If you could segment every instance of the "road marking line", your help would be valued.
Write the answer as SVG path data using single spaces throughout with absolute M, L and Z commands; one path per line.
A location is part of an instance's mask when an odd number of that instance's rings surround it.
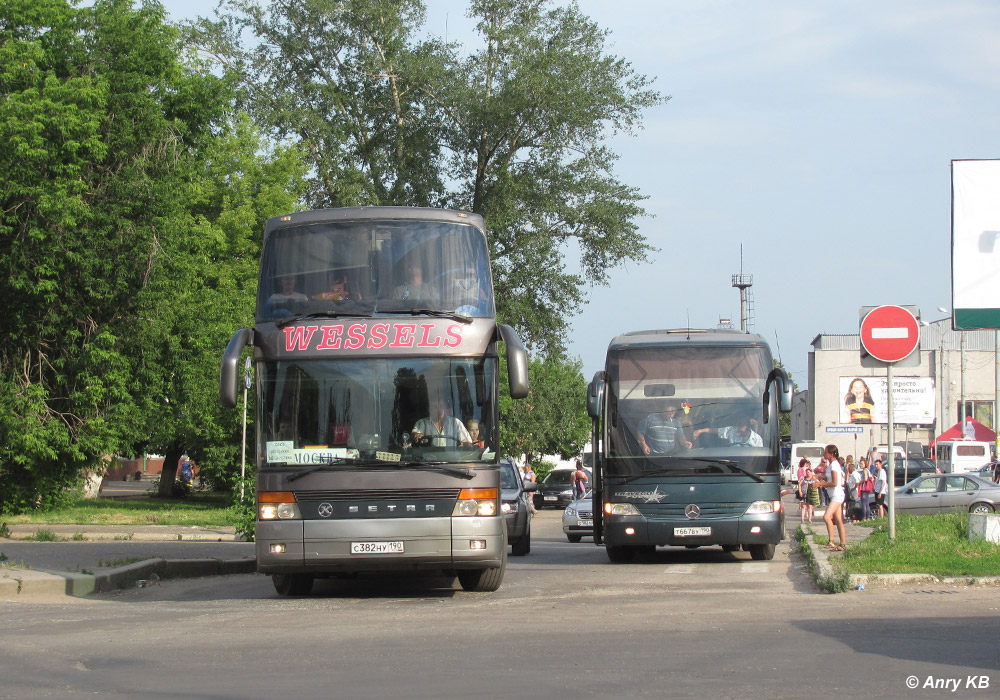
M 695 566 L 690 564 L 686 565 L 675 565 L 671 566 L 664 570 L 664 573 L 671 574 L 677 574 L 681 575 L 694 573 Z

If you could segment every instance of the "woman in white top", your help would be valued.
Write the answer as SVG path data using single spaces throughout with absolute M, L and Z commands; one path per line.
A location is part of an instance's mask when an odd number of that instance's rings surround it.
M 817 486 L 826 488 L 829 496 L 829 502 L 824 515 L 824 521 L 827 527 L 829 543 L 823 548 L 833 551 L 844 551 L 846 547 L 846 532 L 843 519 L 843 505 L 846 495 L 844 484 L 845 482 L 843 468 L 839 459 L 839 449 L 831 444 L 826 446 L 824 454 L 830 465 L 827 472 L 827 481 L 819 482 Z M 840 542 L 839 546 L 834 544 L 834 536 L 835 526 Z

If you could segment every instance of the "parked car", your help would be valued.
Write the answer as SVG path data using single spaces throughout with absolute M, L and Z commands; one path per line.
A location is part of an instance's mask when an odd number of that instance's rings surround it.
M 552 507 L 563 508 L 574 500 L 573 489 L 571 479 L 574 469 L 554 469 L 538 484 L 534 498 L 535 508 Z M 591 471 L 585 468 L 588 478 L 592 477 Z
M 934 461 L 927 458 L 912 457 L 904 459 L 894 457 L 894 464 L 895 470 L 894 486 L 898 488 L 908 483 L 919 476 L 938 473 L 937 467 Z
M 592 537 L 594 533 L 592 492 L 588 491 L 586 495 L 570 503 L 563 512 L 562 519 L 562 526 L 569 542 L 576 543 L 581 541 L 584 536 Z
M 951 511 L 982 513 L 993 513 L 1000 502 L 1000 486 L 980 477 L 968 474 L 957 475 L 951 474 L 933 474 L 919 477 L 895 491 L 895 511 L 917 514 Z
M 505 518 L 508 540 L 511 547 L 511 554 L 515 556 L 524 556 L 530 552 L 531 540 L 531 508 L 528 502 L 537 485 L 533 482 L 524 482 L 519 471 L 511 459 L 505 458 L 500 461 L 501 474 L 501 510 Z

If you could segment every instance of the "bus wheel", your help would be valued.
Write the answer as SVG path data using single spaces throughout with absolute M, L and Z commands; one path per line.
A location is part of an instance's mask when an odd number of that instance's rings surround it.
M 628 563 L 634 560 L 636 552 L 634 548 L 625 546 L 607 546 L 606 549 L 607 556 L 612 563 Z
M 464 591 L 471 592 L 492 592 L 498 590 L 503 580 L 507 562 L 507 544 L 505 535 L 503 539 L 501 564 L 499 568 L 488 569 L 457 570 L 457 576 Z
M 272 582 L 278 594 L 284 596 L 304 596 L 310 594 L 314 581 L 314 577 L 306 574 L 271 574 Z
M 751 545 L 749 549 L 753 560 L 772 560 L 774 556 L 776 547 L 774 543 L 758 545 Z

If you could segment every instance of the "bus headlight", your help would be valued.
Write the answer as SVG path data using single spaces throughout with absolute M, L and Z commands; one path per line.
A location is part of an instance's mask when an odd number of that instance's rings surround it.
M 749 515 L 760 514 L 767 514 L 781 512 L 782 508 L 781 501 L 754 501 L 746 510 L 745 514 Z
M 258 495 L 258 519 L 263 520 L 282 520 L 301 519 L 301 514 L 296 502 L 294 494 L 290 492 L 265 492 Z
M 607 515 L 616 516 L 636 516 L 640 515 L 638 510 L 632 503 L 604 503 L 604 511 Z
M 497 515 L 497 488 L 471 488 L 461 490 L 453 512 L 453 516 L 481 516 L 485 517 Z

